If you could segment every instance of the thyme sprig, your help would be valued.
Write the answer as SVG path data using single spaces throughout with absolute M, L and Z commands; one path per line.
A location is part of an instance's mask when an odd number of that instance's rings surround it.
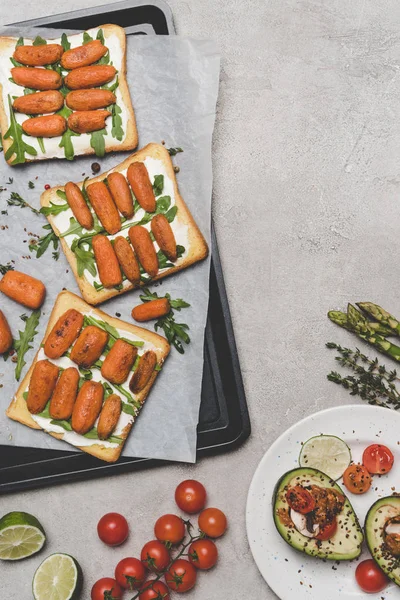
M 339 373 L 335 371 L 331 371 L 327 376 L 328 380 L 342 386 L 353 396 L 357 395 L 370 404 L 400 410 L 400 392 L 397 390 L 395 382 L 400 381 L 398 377 L 395 369 L 388 371 L 384 365 L 379 363 L 377 357 L 373 360 L 364 354 L 358 348 L 352 350 L 331 342 L 326 344 L 327 348 L 335 350 L 340 354 L 334 358 L 341 366 L 352 370 L 355 374 L 344 377 Z
M 40 215 L 40 211 L 38 210 L 32 206 L 20 196 L 17 192 L 13 191 L 11 194 L 10 198 L 6 201 L 9 206 L 16 206 L 22 208 L 29 208 L 34 214 L 39 215 Z

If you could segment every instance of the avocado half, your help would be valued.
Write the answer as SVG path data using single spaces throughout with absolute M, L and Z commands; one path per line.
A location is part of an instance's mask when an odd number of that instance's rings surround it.
M 393 555 L 386 546 L 384 540 L 384 526 L 389 519 L 400 516 L 400 497 L 396 496 L 389 496 L 380 499 L 372 505 L 367 514 L 364 527 L 367 544 L 372 556 L 379 566 L 387 575 L 395 583 L 400 586 L 400 558 Z
M 285 473 L 278 482 L 275 488 L 273 499 L 273 515 L 276 528 L 283 539 L 296 550 L 318 558 L 339 561 L 356 559 L 361 553 L 361 547 L 364 536 L 357 517 L 348 499 L 339 486 L 325 474 L 315 469 L 309 468 L 298 468 Z M 320 487 L 335 489 L 345 497 L 345 502 L 342 512 L 337 515 L 338 527 L 334 536 L 329 540 L 321 541 L 303 536 L 290 522 L 289 509 L 286 499 L 286 493 L 288 488 L 296 485 L 316 485 Z

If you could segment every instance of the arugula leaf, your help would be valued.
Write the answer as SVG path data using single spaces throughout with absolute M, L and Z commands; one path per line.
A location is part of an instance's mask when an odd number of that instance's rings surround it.
M 97 428 L 93 428 L 93 429 L 88 432 L 83 436 L 89 439 L 99 439 L 98 437 Z M 103 440 L 105 441 L 113 443 L 120 444 L 124 441 L 121 437 L 117 436 L 110 436 L 107 440 Z
M 112 136 L 118 140 L 118 141 L 122 141 L 124 135 L 124 131 L 122 127 L 122 120 L 121 116 L 122 110 L 116 103 L 111 106 L 112 120 L 112 127 L 111 132 Z
M 25 38 L 22 37 L 18 38 L 18 39 L 16 43 L 16 47 L 15 45 L 16 49 L 18 46 L 24 45 L 24 39 Z
M 169 223 L 173 222 L 173 220 L 174 220 L 178 210 L 178 208 L 175 204 L 165 215 Z
M 104 157 L 105 153 L 105 141 L 104 137 L 107 133 L 106 127 L 102 129 L 95 131 L 91 133 L 90 142 L 90 146 L 94 149 L 96 156 L 100 157 L 100 158 Z
M 15 372 L 15 378 L 19 382 L 22 370 L 26 363 L 24 359 L 25 355 L 33 346 L 31 345 L 37 332 L 37 326 L 38 328 L 41 313 L 40 309 L 32 312 L 30 316 L 26 318 L 26 315 L 21 316 L 22 320 L 25 321 L 25 328 L 23 332 L 19 331 L 19 339 L 14 341 L 14 347 L 17 352 L 17 362 Z
M 40 258 L 44 254 L 51 244 L 53 244 L 53 248 L 55 251 L 58 250 L 59 242 L 58 238 L 52 229 L 51 225 L 49 224 L 43 226 L 43 229 L 51 230 L 47 235 L 43 235 L 37 242 L 33 244 L 29 244 L 29 251 L 36 253 L 36 258 Z
M 129 402 L 139 409 L 141 408 L 141 406 L 140 402 L 134 399 L 132 395 L 127 392 L 121 385 L 114 384 L 114 388 L 121 394 L 127 398 Z
M 64 148 L 64 155 L 67 160 L 73 160 L 75 155 L 74 150 L 73 144 L 71 138 L 81 135 L 74 132 L 68 128 L 63 135 L 60 141 L 59 146 L 60 148 Z M 64 105 L 64 107 L 57 113 L 67 119 L 68 117 L 73 111 Z
M 94 40 L 93 39 L 86 30 L 85 32 L 84 30 L 83 35 L 83 45 L 85 45 L 90 42 Z
M 54 216 L 59 214 L 69 209 L 69 207 L 68 203 L 62 204 L 56 204 L 51 201 L 50 202 L 50 206 L 46 207 L 42 207 L 40 210 L 40 213 L 46 216 L 50 215 Z
M 156 212 L 159 213 L 165 213 L 169 208 L 171 204 L 171 197 L 169 196 L 162 196 L 156 200 Z
M 153 189 L 155 196 L 159 196 L 162 192 L 164 187 L 164 175 L 160 174 L 155 176 L 153 185 Z
M 30 95 L 37 92 L 36 91 L 35 89 L 25 87 L 23 92 L 25 97 L 25 95 Z
M 180 147 L 177 147 L 173 148 L 168 148 L 167 150 L 170 155 L 170 156 L 174 156 L 179 153 L 183 152 L 183 149 Z
M 102 43 L 101 44 L 105 45 L 105 41 L 103 29 L 101 28 L 100 28 L 97 33 L 96 38 L 98 40 Z
M 77 266 L 78 276 L 81 278 L 86 270 L 94 277 L 95 277 L 97 273 L 97 269 L 94 254 L 89 243 L 81 244 L 76 243 L 74 246 L 74 242 L 78 240 L 74 240 L 71 249 L 74 253 L 77 260 Z M 87 250 L 82 246 L 87 245 Z
M 41 413 L 38 413 L 38 417 L 39 416 L 46 418 L 51 418 L 49 410 L 50 406 L 50 402 L 49 400 L 45 407 Z M 24 395 L 24 399 L 27 400 L 28 392 L 26 392 L 26 398 Z
M 72 427 L 70 423 L 68 421 L 64 420 L 60 420 L 52 419 L 50 423 L 61 427 L 67 431 L 72 431 Z
M 71 45 L 66 34 L 64 32 L 61 37 L 61 44 L 63 48 L 64 51 L 66 51 L 70 49 Z
M 45 150 L 44 141 L 43 137 L 37 137 L 38 144 L 42 153 L 45 153 Z
M 59 236 L 62 238 L 69 236 L 67 235 L 77 234 L 78 236 L 82 236 L 83 234 L 83 229 L 82 227 L 74 217 L 70 217 L 70 225 L 68 229 Z
M 66 200 L 67 200 L 67 197 L 65 191 L 58 189 L 56 192 L 56 193 L 61 199 Z
M 25 66 L 21 63 L 15 60 L 13 56 L 12 57 L 11 55 L 10 60 L 13 65 L 13 66 L 18 67 Z M 17 40 L 15 47 L 16 48 L 19 46 L 24 45 L 24 39 L 25 38 L 21 37 Z M 11 79 L 13 83 L 15 83 L 12 79 L 13 78 L 9 78 Z
M 101 86 L 101 89 L 105 89 L 112 92 L 115 92 L 119 85 L 119 79 L 117 74 L 116 81 L 108 87 L 105 83 L 105 85 Z
M 130 404 L 124 402 L 122 405 L 122 412 L 123 412 L 132 416 L 137 416 L 138 412 L 138 410 L 136 409 Z
M 10 115 L 10 126 L 6 133 L 4 134 L 3 139 L 11 139 L 13 140 L 11 145 L 5 153 L 5 159 L 8 160 L 15 154 L 15 159 L 10 163 L 13 165 L 25 163 L 25 153 L 26 153 L 32 156 L 37 156 L 37 150 L 28 144 L 23 139 L 23 131 L 21 125 L 16 120 L 14 112 L 12 108 L 11 98 L 8 94 L 8 99 Z
M 37 36 L 33 42 L 33 46 L 47 45 L 47 41 L 40 36 Z
M 33 207 L 21 197 L 18 193 L 13 191 L 11 194 L 10 198 L 6 201 L 9 206 L 17 206 L 21 208 L 29 208 L 34 214 L 39 215 L 40 215 L 40 211 Z

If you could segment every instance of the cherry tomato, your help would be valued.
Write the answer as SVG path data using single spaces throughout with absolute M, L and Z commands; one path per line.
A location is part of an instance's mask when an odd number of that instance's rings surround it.
M 146 589 L 142 592 L 141 592 L 139 596 L 139 600 L 152 600 L 154 599 L 159 600 L 163 599 L 164 600 L 170 600 L 170 596 L 168 587 L 164 583 L 160 581 L 156 581 L 152 584 L 152 588 Z M 151 579 L 145 583 L 144 588 L 151 584 Z
M 185 592 L 193 588 L 196 582 L 197 572 L 192 564 L 186 560 L 182 559 L 177 559 L 171 566 L 165 575 L 166 582 L 169 588 L 179 593 Z
M 376 593 L 381 591 L 389 584 L 389 580 L 382 570 L 378 566 L 373 559 L 367 559 L 358 564 L 355 574 L 356 580 L 361 589 L 365 592 L 370 593 Z
M 95 583 L 92 588 L 91 593 L 91 600 L 105 600 L 106 597 L 109 600 L 120 600 L 122 597 L 122 591 L 115 579 L 111 578 L 102 578 Z
M 227 528 L 227 520 L 225 514 L 220 510 L 216 508 L 210 508 L 203 510 L 199 516 L 198 522 L 200 530 L 209 537 L 213 538 L 217 538 L 223 535 Z
M 363 464 L 371 474 L 384 474 L 390 471 L 394 462 L 394 457 L 390 449 L 383 445 L 379 444 L 373 444 L 365 449 L 363 455 Z
M 351 464 L 344 473 L 343 478 L 344 484 L 349 491 L 353 493 L 358 495 L 366 493 L 370 488 L 372 480 L 370 475 L 368 471 L 365 466 L 358 464 Z
M 197 568 L 201 570 L 206 570 L 210 569 L 215 566 L 218 559 L 218 552 L 217 547 L 213 541 L 206 539 L 199 539 L 192 543 L 189 548 L 189 561 Z
M 337 530 L 337 522 L 335 518 L 332 522 L 326 525 L 320 529 L 319 533 L 315 537 L 317 540 L 324 541 L 331 539 L 333 537 Z
M 185 480 L 178 485 L 175 492 L 175 499 L 176 503 L 181 510 L 189 514 L 194 514 L 200 512 L 205 507 L 207 495 L 205 487 L 199 482 L 195 480 Z
M 286 495 L 286 500 L 291 508 L 295 511 L 302 514 L 306 514 L 314 510 L 316 505 L 315 501 L 313 497 L 308 490 L 299 485 L 297 485 L 288 489 Z
M 144 566 L 141 561 L 136 558 L 128 557 L 121 560 L 117 565 L 115 571 L 115 579 L 122 588 L 133 590 L 141 587 L 146 577 L 146 571 Z
M 110 546 L 116 546 L 122 544 L 127 539 L 129 531 L 128 523 L 124 517 L 117 513 L 108 513 L 102 517 L 98 523 L 97 528 L 99 538 L 106 544 Z
M 158 540 L 164 542 L 169 542 L 172 544 L 179 544 L 185 536 L 186 530 L 184 521 L 179 517 L 172 514 L 167 514 L 160 517 L 157 521 L 154 528 L 155 535 Z
M 163 543 L 157 540 L 152 540 L 144 545 L 141 552 L 141 560 L 148 569 L 155 572 L 164 570 L 168 565 L 170 561 L 170 556 L 169 552 Z

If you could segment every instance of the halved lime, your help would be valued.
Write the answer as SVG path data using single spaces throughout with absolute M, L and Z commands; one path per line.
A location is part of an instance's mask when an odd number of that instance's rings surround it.
M 83 581 L 82 572 L 78 562 L 72 556 L 62 553 L 51 555 L 43 561 L 36 571 L 33 580 L 33 595 L 36 600 L 74 600 L 78 598 L 81 590 Z
M 306 467 L 318 469 L 327 475 L 333 480 L 337 480 L 341 477 L 351 461 L 351 453 L 350 449 L 342 439 L 332 435 L 320 435 L 311 438 L 304 443 L 299 458 L 300 467 Z
M 44 529 L 38 520 L 32 515 L 22 512 L 11 512 L 0 518 L 0 559 L 13 561 L 22 559 L 30 556 L 40 551 L 44 544 L 46 539 Z

